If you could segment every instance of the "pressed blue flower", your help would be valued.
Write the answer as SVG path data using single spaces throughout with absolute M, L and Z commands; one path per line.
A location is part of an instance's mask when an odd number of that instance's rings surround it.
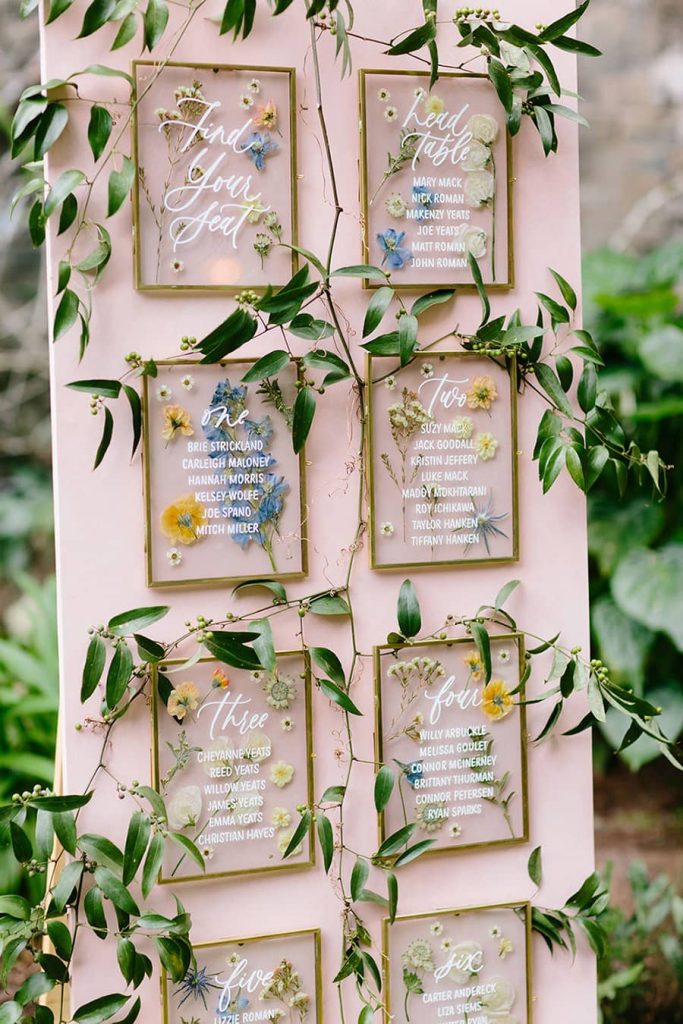
M 403 774 L 413 790 L 417 781 L 422 779 L 424 770 L 422 762 L 404 763 L 396 759 L 394 759 L 401 769 Z
M 258 171 L 262 171 L 265 166 L 265 158 L 270 154 L 276 152 L 279 148 L 278 144 L 272 140 L 269 133 L 254 132 L 247 138 L 247 143 L 243 151 L 253 162 Z
M 254 440 L 260 439 L 263 443 L 264 447 L 270 444 L 274 432 L 272 421 L 269 415 L 258 421 L 244 420 L 244 426 L 247 432 L 249 441 L 253 443 Z
M 383 266 L 386 262 L 391 269 L 401 269 L 413 258 L 411 250 L 401 246 L 405 236 L 405 231 L 398 232 L 393 228 L 389 228 L 384 233 L 376 235 L 377 241 L 383 252 L 382 264 Z
M 414 185 L 412 188 L 412 199 L 418 208 L 414 218 L 418 220 L 423 219 L 423 211 L 434 208 L 436 201 L 435 193 L 424 185 Z
M 209 974 L 207 967 L 190 967 L 174 993 L 174 996 L 184 996 L 177 1004 L 179 1009 L 188 999 L 201 1000 L 205 1009 L 208 1009 L 206 999 L 211 989 L 221 990 L 221 986 L 212 981 L 215 975 Z
M 490 556 L 489 538 L 496 536 L 508 537 L 496 524 L 506 518 L 508 513 L 498 514 L 494 514 L 493 495 L 491 495 L 487 503 L 479 505 L 472 499 L 473 515 L 476 530 L 481 533 L 487 552 Z

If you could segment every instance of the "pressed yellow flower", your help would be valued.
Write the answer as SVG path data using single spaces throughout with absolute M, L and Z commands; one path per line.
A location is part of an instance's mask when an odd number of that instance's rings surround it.
M 500 679 L 493 679 L 484 688 L 482 694 L 483 701 L 482 705 L 482 709 L 489 719 L 494 721 L 501 720 L 507 716 L 513 709 L 514 703 L 513 699 L 504 681 Z
M 192 436 L 194 433 L 189 413 L 180 405 L 169 405 L 164 407 L 163 413 L 164 417 L 164 423 L 162 431 L 162 436 L 167 442 L 172 441 L 178 432 L 185 436 Z
M 294 775 L 294 767 L 284 761 L 278 761 L 270 768 L 270 779 L 273 784 L 279 788 L 283 788 L 291 782 Z
M 195 498 L 193 494 L 186 494 L 178 498 L 173 502 L 161 513 L 160 526 L 162 533 L 174 543 L 189 545 L 199 540 L 198 528 L 205 520 L 205 509 Z
M 258 127 L 266 129 L 273 129 L 277 128 L 278 116 L 277 108 L 271 99 L 267 103 L 259 108 L 256 115 L 253 120 L 254 124 Z
M 276 829 L 283 829 L 288 827 L 291 822 L 291 813 L 286 808 L 276 807 L 273 811 L 271 820 Z
M 167 710 L 170 715 L 180 721 L 183 721 L 188 711 L 194 711 L 198 708 L 200 693 L 198 688 L 194 682 L 187 681 L 180 684 L 174 688 L 168 699 L 167 706 Z
M 483 665 L 479 654 L 475 651 L 472 651 L 465 655 L 463 660 L 469 669 L 472 680 L 476 682 L 480 681 L 483 677 Z
M 474 440 L 474 447 L 477 454 L 482 461 L 488 461 L 495 457 L 499 443 L 492 433 L 488 432 L 477 434 Z
M 441 114 L 445 109 L 445 103 L 441 98 L 435 95 L 430 95 L 425 99 L 424 106 L 425 113 L 430 114 Z
M 502 937 L 499 943 L 498 955 L 501 959 L 505 959 L 510 954 L 514 953 L 514 944 L 508 937 Z
M 485 375 L 477 377 L 473 381 L 472 386 L 467 392 L 467 404 L 469 408 L 474 410 L 480 408 L 488 411 L 498 396 L 496 385 L 490 376 Z

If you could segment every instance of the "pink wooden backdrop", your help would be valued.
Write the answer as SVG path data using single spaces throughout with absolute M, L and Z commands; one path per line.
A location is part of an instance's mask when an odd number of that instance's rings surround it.
M 124 609 L 158 601 L 144 585 L 141 477 L 139 464 L 129 465 L 130 432 L 120 425 L 105 464 L 94 476 L 90 469 L 102 422 L 88 415 L 88 399 L 64 389 L 63 384 L 78 377 L 113 377 L 122 373 L 122 356 L 133 348 L 159 358 L 173 353 L 181 334 L 201 336 L 225 316 L 233 304 L 220 296 L 180 298 L 135 293 L 132 284 L 131 215 L 129 207 L 111 221 L 115 255 L 96 294 L 92 346 L 79 368 L 76 338 L 66 337 L 51 349 L 64 743 L 67 790 L 80 790 L 94 765 L 100 738 L 73 728 L 83 716 L 78 695 L 88 626 Z M 401 913 L 526 899 L 533 896 L 525 865 L 531 846 L 543 844 L 545 873 L 539 903 L 559 906 L 593 867 L 590 740 L 586 734 L 574 739 L 555 738 L 530 752 L 530 846 L 421 861 L 401 873 Z M 510 607 L 523 625 L 544 636 L 562 629 L 569 645 L 588 641 L 585 505 L 577 489 L 565 477 L 543 498 L 530 457 L 541 404 L 532 393 L 520 403 L 521 562 L 516 566 L 415 575 L 426 623 L 474 609 L 514 575 L 524 580 Z M 525 128 L 514 144 L 516 290 L 492 296 L 494 316 L 520 306 L 527 317 L 535 315 L 533 291 L 552 289 L 548 264 L 578 284 L 580 245 L 576 130 L 560 125 L 560 156 L 544 159 L 537 135 Z M 336 995 L 331 984 L 339 951 L 339 908 L 320 865 L 311 872 L 184 885 L 181 895 L 193 916 L 195 938 L 200 941 L 302 928 L 321 927 L 326 1021 L 337 1021 Z M 298 70 L 301 241 L 313 250 L 324 240 L 333 215 L 329 185 L 324 183 L 308 38 L 299 3 L 274 23 L 261 14 L 247 43 L 234 44 L 200 15 L 176 52 L 175 59 L 296 66 Z M 351 540 L 356 513 L 355 487 L 347 480 L 345 463 L 353 449 L 346 389 L 339 385 L 325 394 L 309 447 L 310 579 L 290 587 L 294 594 L 343 580 L 345 561 L 339 549 Z M 323 42 L 323 81 L 343 204 L 337 264 L 357 262 L 360 255 L 358 191 L 358 68 L 399 67 L 371 44 L 356 44 L 354 77 L 341 82 L 328 39 Z M 551 956 L 534 940 L 535 1024 L 593 1024 L 595 1015 L 594 961 L 583 945 L 573 967 L 568 956 Z M 84 4 L 77 4 L 43 34 L 43 79 L 66 74 L 95 62 L 127 64 L 139 54 L 137 40 L 112 57 L 106 31 L 76 42 Z M 355 601 L 360 623 L 359 643 L 367 653 L 394 627 L 395 601 L 402 574 L 371 574 L 362 552 L 355 578 Z M 121 986 L 111 947 L 94 940 L 83 942 L 75 962 L 73 991 L 77 1003 Z M 149 778 L 149 717 L 143 707 L 118 730 L 111 765 L 124 780 Z M 414 0 L 370 5 L 362 0 L 356 6 L 358 32 L 383 39 L 420 22 L 421 4 Z M 155 632 L 160 638 L 176 636 L 187 617 L 221 615 L 233 604 L 226 590 L 175 593 L 171 613 Z M 330 734 L 341 724 L 337 714 L 319 698 L 315 701 L 316 773 L 318 787 L 341 781 Z M 88 826 L 121 837 L 128 809 L 102 778 L 100 797 L 86 818 Z M 376 833 L 369 787 L 358 776 L 348 843 L 370 850 Z M 459 297 L 455 314 L 438 309 L 431 322 L 434 338 L 456 320 L 464 330 L 474 329 L 480 312 L 476 296 Z M 368 658 L 353 695 L 366 714 L 359 756 L 372 757 L 372 664 Z M 564 14 L 565 0 L 518 0 L 513 17 L 528 26 Z M 84 130 L 78 147 L 68 132 L 49 162 L 53 178 L 63 165 L 88 167 Z M 346 636 L 343 626 L 322 618 L 308 625 L 308 640 L 335 646 Z M 365 300 L 355 280 L 337 286 L 359 332 Z M 148 985 L 145 1024 L 161 1019 L 155 980 Z M 566 87 L 575 88 L 574 58 L 558 53 L 556 60 Z M 275 640 L 281 648 L 293 647 L 295 622 L 280 621 Z M 111 96 L 113 80 L 92 79 L 85 94 Z M 54 273 L 62 242 L 50 239 L 50 293 L 55 291 Z M 528 719 L 532 736 L 547 715 L 547 708 L 531 707 Z M 210 0 L 202 14 L 219 15 L 222 2 Z M 253 343 L 244 354 L 261 355 L 265 348 Z M 380 914 L 370 907 L 366 915 L 379 925 Z M 126 89 L 114 82 L 113 91 L 123 99 Z M 444 45 L 444 62 L 457 52 Z

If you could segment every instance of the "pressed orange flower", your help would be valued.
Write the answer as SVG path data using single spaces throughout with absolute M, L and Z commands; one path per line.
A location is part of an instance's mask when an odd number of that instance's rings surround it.
M 513 709 L 514 703 L 513 699 L 503 680 L 499 679 L 493 679 L 484 688 L 482 692 L 483 703 L 482 704 L 482 709 L 489 719 L 493 721 L 503 720 Z
M 205 520 L 205 509 L 195 498 L 192 494 L 186 494 L 178 498 L 163 511 L 160 518 L 160 526 L 162 533 L 174 543 L 189 545 L 199 540 L 198 528 Z
M 168 442 L 173 439 L 179 430 L 183 436 L 192 436 L 194 433 L 189 413 L 180 405 L 166 405 L 163 411 L 164 419 L 164 423 L 162 431 L 162 437 Z
M 473 651 L 464 656 L 464 663 L 468 666 L 472 680 L 476 682 L 480 681 L 483 677 L 483 665 L 478 652 Z
M 200 694 L 198 688 L 194 682 L 187 681 L 180 684 L 174 688 L 168 699 L 167 706 L 168 713 L 179 721 L 183 721 L 188 711 L 194 711 L 198 708 Z
M 213 688 L 220 688 L 227 689 L 230 684 L 230 678 L 220 669 L 216 669 L 212 674 L 211 680 Z
M 274 129 L 277 127 L 278 115 L 277 108 L 271 99 L 267 103 L 259 108 L 253 120 L 254 124 L 258 127 L 266 129 Z
M 479 408 L 489 410 L 493 402 L 497 399 L 498 395 L 496 385 L 490 376 L 486 375 L 477 377 L 473 381 L 472 386 L 467 392 L 467 404 L 469 408 L 475 410 Z

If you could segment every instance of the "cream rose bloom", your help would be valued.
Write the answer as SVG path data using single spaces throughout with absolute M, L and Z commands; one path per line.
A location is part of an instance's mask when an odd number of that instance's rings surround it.
M 495 1016 L 498 1023 L 507 1015 L 514 1005 L 516 997 L 515 988 L 507 978 L 501 977 L 492 977 L 487 981 L 495 987 L 494 991 L 481 998 L 482 1006 L 487 1012 L 489 1016 Z
M 261 763 L 270 757 L 272 753 L 272 744 L 270 738 L 263 732 L 259 730 L 252 730 L 246 735 L 243 748 L 244 751 L 243 758 L 252 763 Z
M 173 829 L 183 829 L 197 826 L 202 809 L 202 797 L 200 787 L 192 785 L 184 787 L 177 792 L 167 806 L 169 826 Z
M 490 158 L 490 148 L 476 139 L 472 139 L 469 144 L 468 148 L 461 162 L 462 168 L 467 171 L 474 171 L 485 167 Z
M 476 114 L 471 116 L 465 129 L 472 133 L 475 139 L 487 145 L 489 145 L 497 139 L 499 131 L 498 123 L 492 115 L 482 114 Z
M 468 173 L 465 178 L 464 191 L 466 201 L 468 205 L 475 207 L 479 207 L 490 201 L 494 195 L 495 182 L 493 174 L 486 170 L 479 170 Z
M 449 951 L 449 959 L 454 965 L 448 973 L 448 979 L 457 984 L 463 984 L 469 980 L 472 976 L 472 972 L 458 966 L 458 962 L 471 962 L 483 959 L 483 950 L 479 943 L 472 941 L 464 941 L 453 946 Z
M 462 237 L 465 251 L 470 254 L 476 259 L 483 258 L 486 254 L 488 237 L 487 233 L 484 229 L 470 225 L 465 231 Z

